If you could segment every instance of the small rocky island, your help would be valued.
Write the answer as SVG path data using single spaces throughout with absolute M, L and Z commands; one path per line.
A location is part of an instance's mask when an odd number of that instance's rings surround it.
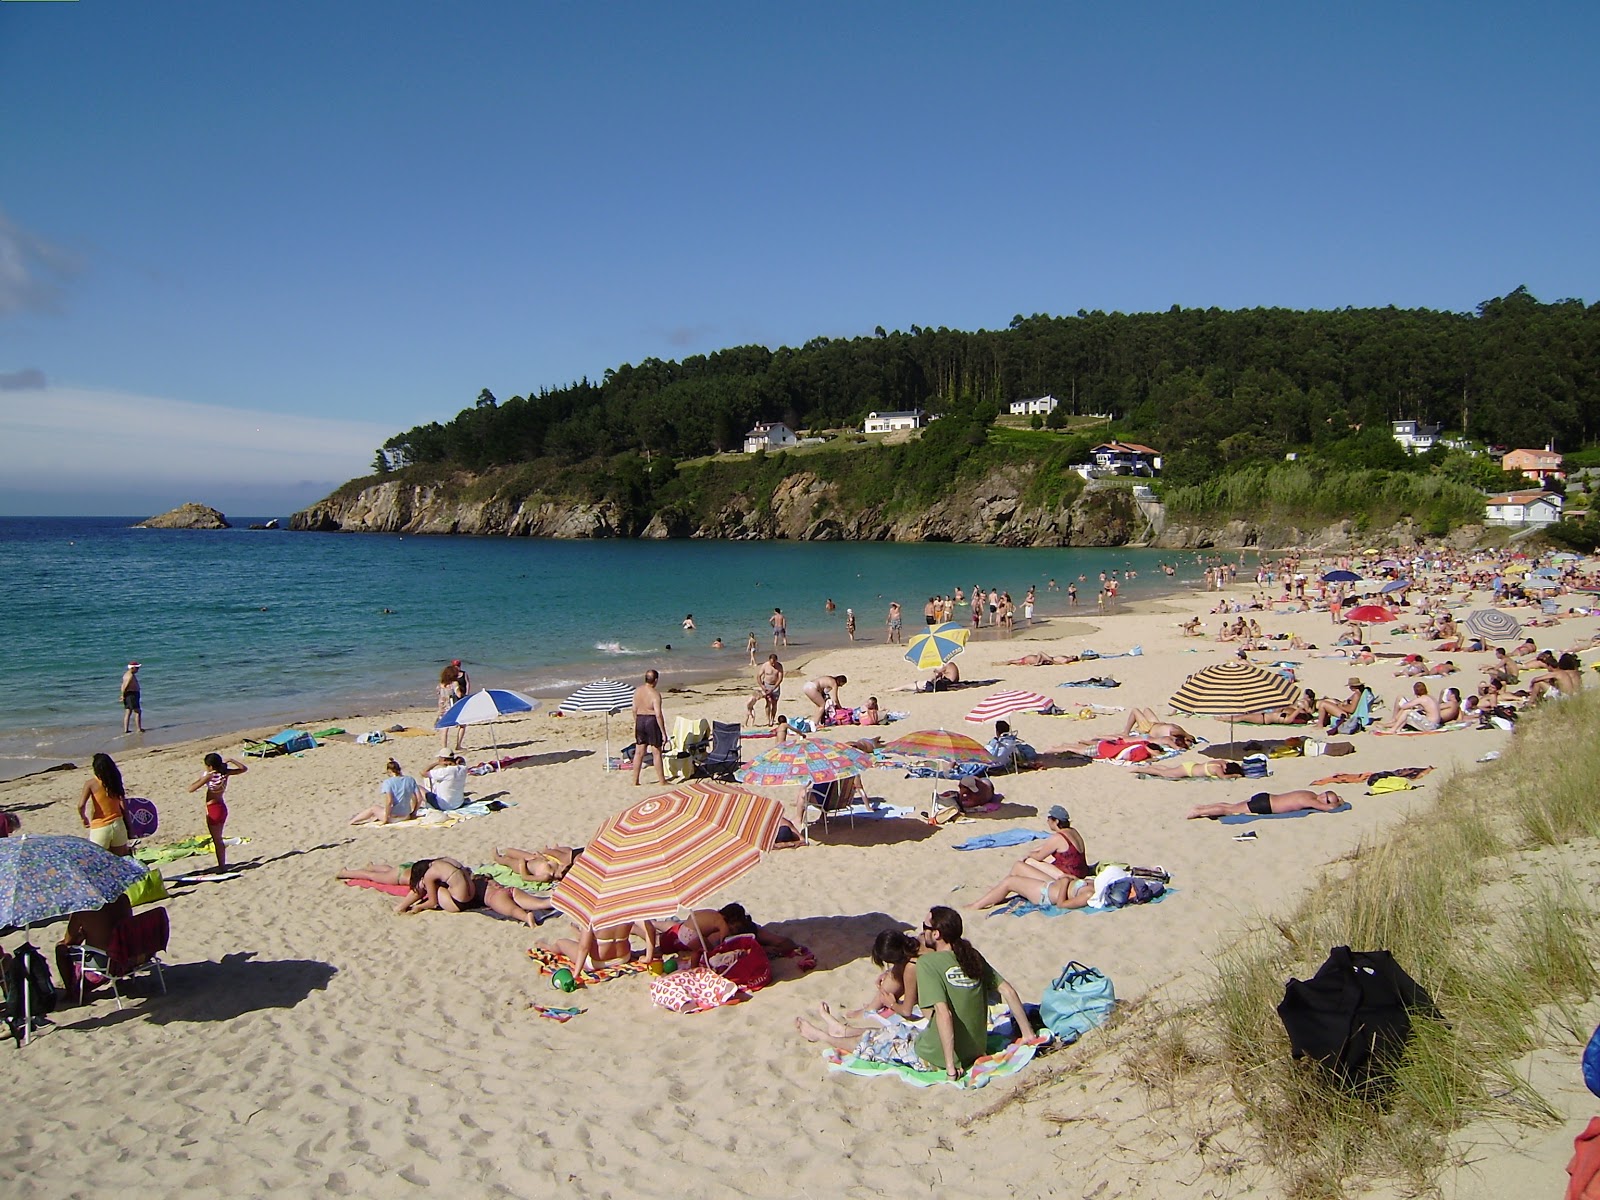
M 138 523 L 133 528 L 214 530 L 231 528 L 224 514 L 214 508 L 196 503 L 186 503 L 173 510 Z

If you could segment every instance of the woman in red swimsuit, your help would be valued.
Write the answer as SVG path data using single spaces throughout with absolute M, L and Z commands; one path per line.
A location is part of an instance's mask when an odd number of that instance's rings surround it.
M 208 773 L 193 783 L 188 790 L 192 793 L 205 787 L 206 815 L 207 828 L 212 840 L 218 868 L 225 867 L 226 848 L 223 833 L 228 811 L 224 798 L 229 778 L 246 773 L 248 768 L 236 759 L 224 759 L 214 751 L 203 758 Z
M 1072 892 L 1071 881 L 1090 878 L 1092 870 L 1086 859 L 1084 841 L 1081 834 L 1071 826 L 1070 817 L 1064 806 L 1056 805 L 1049 810 L 1047 822 L 1052 834 L 1013 866 L 1010 874 L 992 888 L 971 907 L 988 908 L 1000 903 L 1009 895 L 1018 894 L 1031 902 L 1038 902 L 1042 896 L 1048 896 L 1047 902 L 1060 906 Z

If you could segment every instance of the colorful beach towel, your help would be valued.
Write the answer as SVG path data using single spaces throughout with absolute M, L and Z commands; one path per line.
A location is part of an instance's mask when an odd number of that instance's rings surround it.
M 149 865 L 158 865 L 213 851 L 212 838 L 207 834 L 188 836 L 177 841 L 156 846 L 142 847 L 135 851 L 133 857 L 140 862 Z
M 587 1010 L 576 1007 L 555 1007 L 542 1005 L 535 1003 L 530 1003 L 529 1008 L 532 1013 L 539 1017 L 564 1023 Z
M 580 982 L 584 984 L 599 983 L 629 975 L 645 973 L 649 970 L 644 958 L 636 958 L 626 963 L 608 963 L 602 966 L 589 968 L 582 973 Z M 559 955 L 535 946 L 528 949 L 527 954 L 543 975 L 553 975 L 558 970 L 564 968 L 571 970 L 573 965 L 564 955 Z
M 552 883 L 531 881 L 511 868 L 498 863 L 489 863 L 472 868 L 472 874 L 486 876 L 503 885 L 535 894 L 546 894 L 554 888 Z
M 1001 915 L 1022 916 L 1038 913 L 1052 917 L 1073 913 L 1091 914 L 1123 911 L 1124 908 L 1139 908 L 1161 903 L 1178 890 L 1169 883 L 1161 894 L 1141 904 L 1102 908 L 1085 907 L 1081 908 L 1067 908 L 1030 902 L 1021 897 L 1013 897 L 990 911 L 987 916 L 991 917 Z
M 1003 1035 L 991 1034 L 989 1038 L 989 1053 L 979 1058 L 961 1079 L 951 1081 L 943 1071 L 918 1071 L 902 1064 L 887 1064 L 863 1060 L 853 1054 L 846 1055 L 831 1047 L 824 1051 L 823 1057 L 831 1070 L 866 1076 L 894 1075 L 913 1086 L 924 1087 L 947 1084 L 969 1089 L 983 1087 L 992 1079 L 1016 1073 L 1028 1064 L 1040 1048 L 1049 1043 L 1048 1036 L 1007 1044 Z
M 1309 786 L 1315 787 L 1333 784 L 1365 784 L 1375 776 L 1384 775 L 1396 775 L 1409 779 L 1417 779 L 1435 769 L 1432 765 L 1424 767 L 1408 767 L 1387 771 L 1350 772 L 1327 776 L 1313 781 Z

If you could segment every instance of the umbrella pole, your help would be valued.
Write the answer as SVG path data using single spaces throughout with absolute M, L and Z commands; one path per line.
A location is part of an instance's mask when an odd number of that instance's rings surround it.
M 491 737 L 494 750 L 494 770 L 498 772 L 500 769 L 501 754 L 498 747 L 497 732 L 497 722 L 491 722 Z
M 609 735 L 609 726 L 610 712 L 605 713 L 605 752 L 602 764 L 602 769 L 603 773 L 609 770 L 610 766 Z
M 710 949 L 707 945 L 695 911 L 692 907 L 690 913 L 690 920 L 695 929 L 701 950 L 701 965 L 709 967 L 709 953 Z M 714 967 L 710 968 L 715 971 Z

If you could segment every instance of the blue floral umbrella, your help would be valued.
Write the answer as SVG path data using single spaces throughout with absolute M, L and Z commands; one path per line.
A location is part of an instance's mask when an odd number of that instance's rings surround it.
M 149 868 L 130 857 L 115 855 L 83 837 L 25 834 L 0 839 L 0 927 L 22 927 L 72 913 L 97 909 L 114 900 L 146 875 Z

